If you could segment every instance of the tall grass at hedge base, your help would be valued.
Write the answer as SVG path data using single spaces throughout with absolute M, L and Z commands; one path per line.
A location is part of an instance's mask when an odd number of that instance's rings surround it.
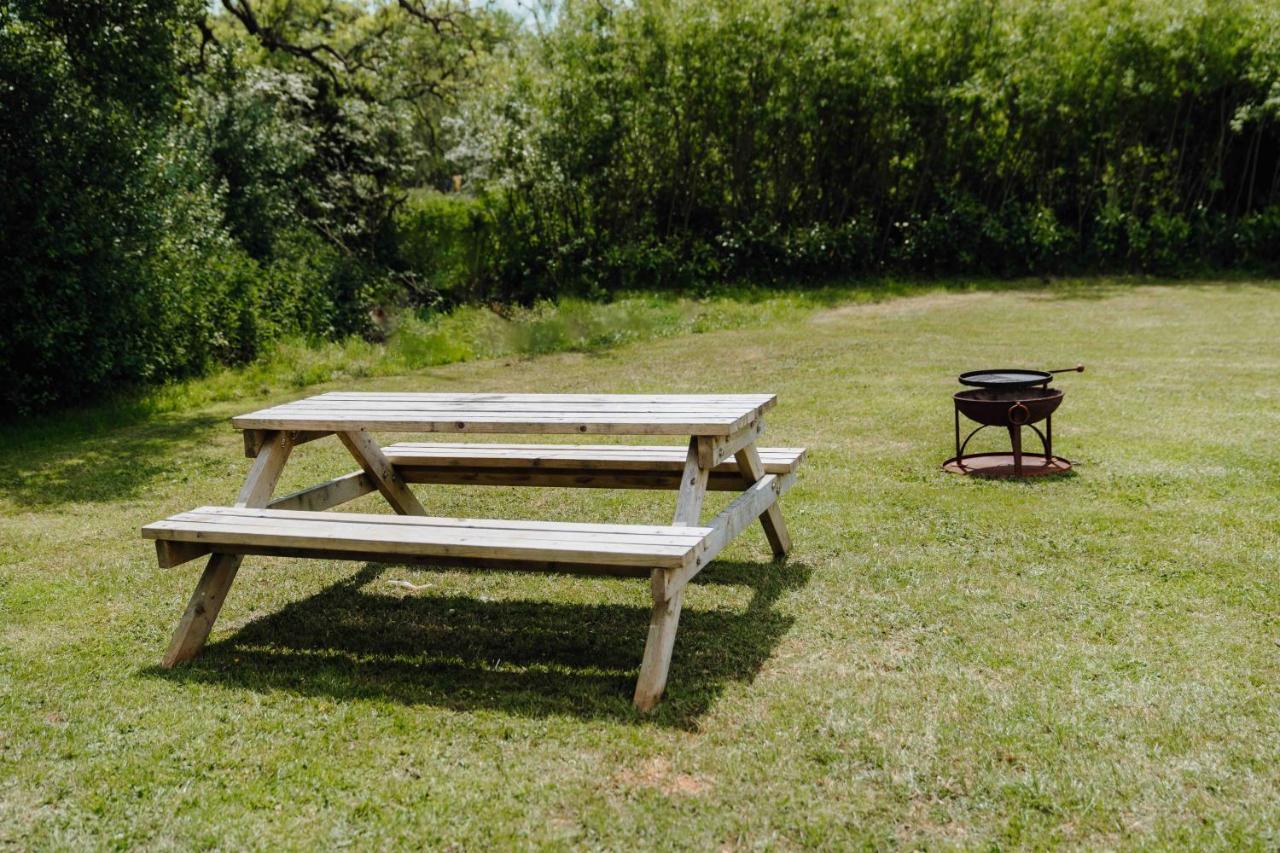
M 124 409 L 150 414 L 187 410 L 209 402 L 243 399 L 290 391 L 300 393 L 312 386 L 341 384 L 344 380 L 397 375 L 439 365 L 485 358 L 529 356 L 554 352 L 597 352 L 629 342 L 723 329 L 763 325 L 788 318 L 821 305 L 876 298 L 916 290 L 916 286 L 887 284 L 863 289 L 832 288 L 783 293 L 760 289 L 739 289 L 701 300 L 662 294 L 632 294 L 605 302 L 570 298 L 558 301 L 545 300 L 528 307 L 501 307 L 463 306 L 425 318 L 409 311 L 394 318 L 382 343 L 356 335 L 333 341 L 294 336 L 276 340 L 250 364 L 216 369 L 204 377 L 165 384 L 125 403 Z
M 454 159 L 491 206 L 496 250 L 481 273 L 501 296 L 522 297 L 643 287 L 687 287 L 726 277 L 776 278 L 893 271 L 1014 275 L 1092 270 L 1169 272 L 1221 266 L 1275 267 L 1280 261 L 1275 225 L 1280 214 L 1280 5 L 1271 0 L 728 0 L 567 0 L 553 29 L 494 73 L 495 86 L 478 94 L 455 127 Z

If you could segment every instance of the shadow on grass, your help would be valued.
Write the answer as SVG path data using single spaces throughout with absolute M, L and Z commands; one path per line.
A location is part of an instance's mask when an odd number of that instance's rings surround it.
M 90 418 L 69 418 L 59 424 L 49 417 L 22 428 L 10 427 L 0 433 L 9 450 L 0 461 L 0 486 L 8 498 L 21 507 L 40 508 L 71 502 L 110 502 L 135 496 L 152 480 L 168 472 L 181 472 L 194 461 L 189 451 L 206 446 L 210 428 L 227 423 L 225 418 L 210 415 L 164 416 L 124 426 L 110 421 L 96 423 Z
M 1019 477 L 1013 476 L 995 477 L 976 475 L 966 475 L 948 472 L 948 476 L 954 478 L 956 482 L 978 483 L 980 488 L 1003 489 L 1025 489 L 1048 488 L 1055 484 L 1062 485 L 1079 478 L 1079 474 L 1074 467 L 1069 470 L 1054 474 Z
M 784 592 L 805 585 L 811 570 L 799 563 L 723 562 L 704 571 L 691 586 L 680 622 L 666 696 L 655 713 L 641 717 L 630 705 L 648 626 L 649 610 L 646 606 L 572 604 L 525 600 L 488 601 L 465 596 L 420 594 L 397 597 L 367 590 L 386 566 L 369 564 L 349 578 L 313 596 L 250 623 L 229 638 L 208 646 L 200 657 L 177 669 L 146 668 L 143 674 L 182 683 L 212 683 L 258 691 L 284 690 L 339 699 L 377 699 L 466 710 L 486 709 L 527 716 L 563 715 L 692 729 L 730 681 L 750 682 L 794 621 L 771 607 Z M 754 591 L 744 612 L 698 609 L 698 585 L 743 584 Z

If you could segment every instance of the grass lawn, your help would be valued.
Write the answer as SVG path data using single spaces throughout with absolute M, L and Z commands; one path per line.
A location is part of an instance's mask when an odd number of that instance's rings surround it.
M 178 671 L 155 667 L 201 567 L 159 570 L 137 527 L 176 510 L 232 500 L 248 466 L 227 417 L 301 392 L 227 402 L 101 427 L 80 416 L 5 432 L 0 469 L 0 846 L 298 847 L 371 846 L 723 847 L 1023 845 L 1277 847 L 1280 828 L 1280 288 L 1259 283 L 1169 286 L 1074 286 L 929 295 L 792 313 L 768 325 L 663 338 L 596 353 L 453 364 L 405 376 L 341 381 L 341 387 L 428 390 L 777 392 L 768 443 L 809 446 L 811 458 L 783 507 L 797 547 L 788 562 L 773 565 L 758 527 L 740 539 L 688 590 L 666 700 L 652 717 L 636 717 L 629 702 L 647 627 L 648 591 L 641 581 L 429 571 L 335 562 L 247 558 L 204 656 Z M 1028 483 L 970 481 L 938 470 L 951 449 L 954 375 L 981 366 L 1067 367 L 1083 360 L 1089 372 L 1065 377 L 1055 449 L 1078 463 L 1073 476 Z M 667 522 L 672 494 L 417 487 L 425 506 L 439 514 Z M 354 468 L 335 440 L 297 450 L 282 491 Z M 375 494 L 351 508 L 382 512 Z

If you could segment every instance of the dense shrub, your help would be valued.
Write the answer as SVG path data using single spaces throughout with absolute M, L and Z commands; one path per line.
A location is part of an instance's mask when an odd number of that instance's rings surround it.
M 201 0 L 14 0 L 0 5 L 0 259 L 0 404 L 8 415 L 84 399 L 116 388 L 201 373 L 216 364 L 245 362 L 281 336 L 317 338 L 384 331 L 382 305 L 412 302 L 412 278 L 398 274 L 392 219 L 401 181 L 430 176 L 432 164 L 410 137 L 430 124 L 439 93 L 426 108 L 412 98 L 413 86 L 441 86 L 446 69 L 423 58 L 447 39 L 391 10 L 340 0 L 306 5 L 257 3 L 256 35 Z M 288 39 L 314 40 L 332 38 L 342 74 L 309 61 Z M 379 74 L 389 62 L 399 62 L 401 71 Z
M 408 196 L 396 215 L 396 240 L 399 257 L 414 278 L 418 302 L 445 303 L 454 304 L 471 300 L 478 295 L 476 287 L 484 281 L 493 247 L 493 225 L 486 200 L 456 193 L 446 194 L 433 191 L 417 191 Z
M 1256 0 L 565 0 L 541 26 L 517 27 L 504 13 L 435 2 L 127 0 L 13 0 L 0 4 L 0 401 L 10 414 L 249 360 L 288 341 L 386 335 L 402 313 L 467 302 L 589 296 L 662 287 L 698 293 L 711 283 L 745 278 L 781 286 L 799 279 L 899 271 L 914 274 L 1185 270 L 1191 267 L 1280 268 L 1280 3 Z M 595 333 L 549 326 L 538 334 L 575 340 Z M 433 331 L 423 352 L 445 346 Z
M 180 175 L 183 155 L 172 147 L 166 120 L 177 94 L 173 31 L 183 10 L 177 0 L 70 0 L 58 3 L 14 2 L 0 8 L 0 197 L 0 253 L 5 265 L 0 301 L 4 327 L 0 340 L 0 402 L 9 412 L 36 408 L 120 381 L 169 376 L 209 357 L 177 319 L 193 312 L 202 316 L 205 286 L 194 277 L 227 274 L 215 287 L 230 290 L 239 278 L 235 257 L 221 258 L 222 246 L 207 246 L 194 231 L 186 246 L 161 245 L 178 219 L 197 230 L 208 221 L 209 202 Z
M 1175 270 L 1190 264 L 1275 264 L 1280 248 L 1269 237 L 1280 197 L 1280 6 L 1263 0 L 1206 3 L 1194 0 L 641 0 L 630 3 L 571 0 L 550 33 L 516 54 L 457 126 L 455 161 L 501 201 L 496 218 L 502 245 L 493 269 L 511 296 L 614 288 L 635 283 L 685 285 L 710 278 L 878 271 L 1021 273 L 1078 269 Z

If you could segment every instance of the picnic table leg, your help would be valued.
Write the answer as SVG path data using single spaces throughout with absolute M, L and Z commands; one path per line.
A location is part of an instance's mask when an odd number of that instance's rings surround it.
M 667 679 L 682 605 L 683 588 L 671 593 L 667 593 L 665 569 L 655 569 L 651 577 L 651 587 L 654 599 L 643 659 L 634 697 L 635 708 L 643 712 L 651 710 L 662 696 Z M 706 440 L 695 436 L 691 441 L 683 470 L 673 525 L 692 526 L 699 523 L 710 471 L 700 463 L 700 458 L 707 458 L 706 448 L 700 457 L 699 445 Z
M 710 466 L 703 467 L 700 458 L 711 458 L 705 447 L 700 454 L 700 445 L 706 444 L 707 440 L 696 436 L 691 439 L 682 473 L 676 508 L 672 524 L 680 526 L 694 526 L 699 523 L 710 472 Z
M 398 514 L 407 515 L 426 516 L 427 512 L 410 489 L 392 463 L 388 460 L 375 440 L 364 430 L 338 432 L 339 438 L 369 477 L 373 480 L 379 491 Z
M 682 604 L 683 590 L 679 590 L 666 599 L 655 599 L 651 612 L 649 628 L 641 668 L 634 695 L 634 705 L 639 711 L 646 712 L 656 706 L 664 691 L 668 675 Z M 655 574 L 664 573 L 663 569 L 655 569 Z M 655 578 L 655 587 L 659 585 Z
M 775 500 L 759 518 L 775 558 L 780 558 L 786 555 L 791 547 L 791 539 L 779 506 Z M 753 443 L 734 454 L 739 468 L 754 484 L 765 476 L 765 470 L 760 458 L 757 446 Z
M 174 633 L 169 647 L 162 661 L 162 667 L 170 668 L 197 655 L 205 643 L 242 561 L 242 556 L 214 553 L 210 558 L 185 611 Z M 263 437 L 261 446 L 236 502 L 237 507 L 264 507 L 270 499 L 293 445 L 286 433 L 273 432 Z

